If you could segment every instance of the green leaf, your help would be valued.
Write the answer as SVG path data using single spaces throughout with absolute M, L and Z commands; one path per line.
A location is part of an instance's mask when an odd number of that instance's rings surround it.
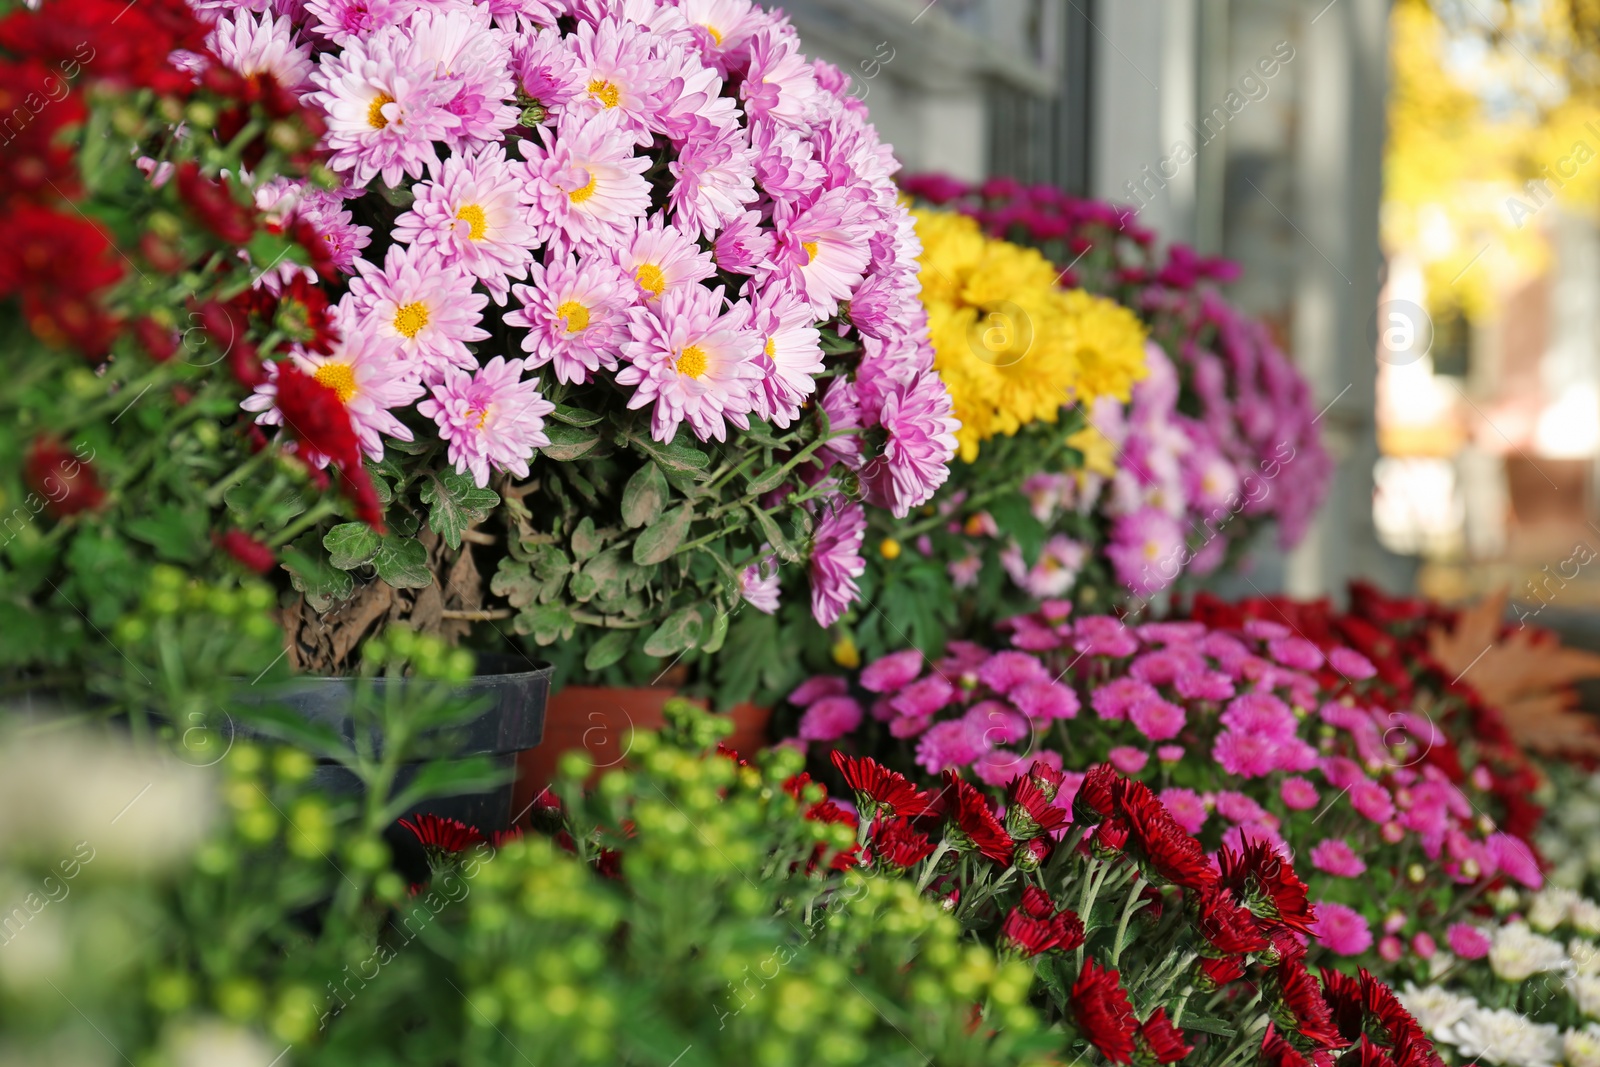
M 641 565 L 650 565 L 663 562 L 671 557 L 688 534 L 692 519 L 692 506 L 686 503 L 671 510 L 658 521 L 645 529 L 634 543 L 632 555 L 634 563 Z
M 747 487 L 747 492 L 758 495 L 764 494 L 778 488 L 793 472 L 785 469 L 782 464 L 774 464 L 764 472 L 749 479 Z
M 509 557 L 503 557 L 499 562 L 496 572 L 491 579 L 490 587 L 492 594 L 505 598 L 513 607 L 524 608 L 535 601 L 542 583 L 534 578 L 527 565 Z
M 561 404 L 557 404 L 552 414 L 553 419 L 571 426 L 580 427 L 589 427 L 598 423 L 603 419 L 603 415 L 582 409 Z
M 331 565 L 346 572 L 371 560 L 379 548 L 380 537 L 366 522 L 352 522 L 336 525 L 322 537 L 322 545 L 328 552 Z
M 1030 566 L 1036 563 L 1049 531 L 1033 514 L 1028 500 L 1018 493 L 1009 493 L 993 501 L 988 509 L 1001 533 L 1008 535 L 1017 542 L 1026 563 Z
M 498 494 L 486 488 L 479 488 L 469 476 L 450 469 L 439 475 L 430 474 L 422 486 L 420 496 L 423 503 L 429 506 L 428 526 L 454 548 L 459 548 L 463 532 L 471 526 L 484 520 L 500 501 Z
M 612 630 L 599 639 L 589 650 L 584 661 L 584 668 L 589 671 L 598 671 L 610 666 L 622 659 L 628 651 L 633 641 L 633 632 L 625 630 Z
M 710 456 L 686 443 L 691 439 L 681 433 L 673 442 L 662 444 L 646 436 L 632 437 L 632 442 L 669 472 L 696 473 L 706 470 L 710 464 Z
M 566 574 L 573 564 L 565 551 L 558 546 L 546 543 L 534 546 L 530 553 L 530 560 L 536 574 L 543 580 Z
M 342 736 L 327 724 L 309 720 L 302 714 L 272 703 L 261 704 L 241 700 L 229 704 L 229 713 L 237 716 L 246 726 L 307 751 L 324 759 L 334 759 L 348 756 L 350 747 Z
M 246 247 L 252 263 L 257 265 L 260 270 L 265 271 L 269 265 L 290 262 L 302 265 L 310 265 L 305 251 L 284 232 L 274 233 L 266 228 L 261 228 L 251 237 Z
M 624 523 L 630 529 L 648 525 L 656 521 L 662 513 L 670 492 L 660 467 L 652 461 L 639 468 L 628 481 L 622 496 L 621 512 Z
M 546 433 L 551 443 L 543 447 L 542 451 L 546 457 L 559 462 L 569 462 L 577 459 L 592 450 L 602 437 L 596 430 L 581 427 L 552 423 L 547 426 Z
M 703 622 L 698 607 L 687 607 L 673 613 L 648 638 L 643 649 L 646 654 L 657 657 L 671 656 L 695 646 L 700 637 Z
M 438 759 L 425 763 L 408 786 L 391 800 L 384 815 L 385 820 L 397 819 L 415 810 L 418 804 L 426 799 L 484 793 L 506 783 L 510 772 L 496 767 L 491 757 L 481 755 L 448 760 Z
M 593 558 L 603 546 L 605 538 L 604 534 L 597 532 L 592 517 L 585 516 L 574 531 L 570 541 L 575 558 L 581 562 Z
M 775 519 L 763 509 L 752 506 L 749 510 L 761 528 L 764 538 L 781 559 L 787 562 L 799 562 L 801 558 L 800 552 L 783 533 Z
M 411 441 L 402 441 L 396 438 L 385 438 L 385 448 L 391 448 L 408 455 L 420 455 L 432 447 L 426 439 L 419 439 Z
M 346 599 L 353 593 L 354 583 L 349 574 L 332 566 L 315 532 L 308 531 L 281 552 L 280 558 L 285 568 L 289 571 L 292 587 L 306 595 L 307 600 L 316 611 L 324 613 L 333 602 Z
M 703 641 L 700 646 L 701 651 L 709 655 L 720 651 L 726 639 L 729 628 L 729 613 L 724 610 L 718 610 L 712 620 L 710 632 Z
M 544 646 L 552 644 L 559 640 L 569 640 L 575 631 L 576 624 L 569 609 L 555 604 L 544 604 L 521 612 L 513 620 L 514 629 L 520 634 L 531 634 L 539 645 Z
M 419 540 L 390 535 L 383 538 L 373 561 L 380 578 L 394 588 L 425 588 L 433 582 L 433 576 L 428 566 L 427 552 Z
M 590 600 L 598 589 L 598 584 L 594 577 L 586 572 L 574 576 L 571 580 L 569 590 L 573 597 L 580 602 L 586 602 Z
M 821 347 L 824 353 L 830 355 L 840 355 L 855 352 L 859 346 L 855 340 L 841 338 L 835 331 L 828 329 L 819 330 Z
M 196 508 L 184 508 L 174 504 L 166 504 L 159 507 L 150 514 L 131 519 L 125 523 L 124 528 L 128 536 L 152 546 L 160 558 L 173 562 L 190 563 L 205 552 L 208 517 L 203 510 Z

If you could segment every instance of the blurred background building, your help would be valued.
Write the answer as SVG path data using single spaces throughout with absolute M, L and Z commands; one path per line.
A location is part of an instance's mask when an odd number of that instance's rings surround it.
M 1315 386 L 1327 441 L 1339 462 L 1338 480 L 1318 526 L 1287 559 L 1263 543 L 1238 592 L 1286 590 L 1304 596 L 1342 589 L 1348 576 L 1363 575 L 1399 588 L 1411 584 L 1415 555 L 1380 545 L 1374 520 L 1374 477 L 1380 466 L 1377 429 L 1377 307 L 1385 271 L 1379 243 L 1390 11 L 1388 0 L 791 0 L 784 4 L 813 50 L 853 75 L 876 123 L 910 171 L 941 171 L 969 179 L 1005 175 L 1133 205 L 1162 239 L 1238 260 L 1245 272 L 1233 295 L 1246 309 L 1267 320 Z

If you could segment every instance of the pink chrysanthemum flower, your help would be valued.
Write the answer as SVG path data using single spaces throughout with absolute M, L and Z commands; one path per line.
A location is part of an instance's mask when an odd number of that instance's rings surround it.
M 865 572 L 865 563 L 860 551 L 866 528 L 865 512 L 861 505 L 839 499 L 824 507 L 814 531 L 809 567 L 813 617 L 819 626 L 830 627 L 860 595 L 855 579 Z
M 738 91 L 750 120 L 765 120 L 803 130 L 813 123 L 825 105 L 826 98 L 817 83 L 813 67 L 798 50 L 798 40 L 785 20 L 778 25 L 760 30 L 749 40 L 750 60 L 747 74 Z
M 1000 552 L 1000 562 L 1014 583 L 1030 596 L 1037 598 L 1063 597 L 1071 590 L 1081 569 L 1088 558 L 1088 550 L 1082 543 L 1071 539 L 1063 534 L 1054 534 L 1041 547 L 1039 557 L 1031 568 L 1027 565 L 1020 547 L 1013 541 Z
M 663 75 L 662 87 L 657 96 L 657 103 L 649 118 L 651 129 L 657 133 L 664 134 L 680 149 L 692 142 L 708 142 L 721 133 L 734 132 L 742 135 L 737 105 L 731 97 L 723 95 L 725 82 L 715 69 L 706 65 L 692 46 L 675 43 L 658 47 Z
M 949 769 L 964 769 L 992 748 L 983 728 L 963 718 L 937 723 L 921 735 L 916 752 L 916 761 L 928 774 L 937 774 Z
M 775 614 L 780 604 L 781 583 L 775 561 L 770 557 L 764 561 L 748 565 L 739 575 L 739 592 L 742 599 L 756 610 L 769 615 Z
M 789 291 L 777 289 L 759 291 L 752 304 L 752 329 L 763 341 L 760 362 L 763 375 L 755 400 L 755 412 L 780 428 L 787 428 L 799 415 L 801 406 L 816 390 L 816 376 L 825 370 L 819 332 L 813 325 L 809 305 Z
M 1367 866 L 1342 838 L 1330 838 L 1316 844 L 1311 850 L 1312 863 L 1315 868 L 1338 877 L 1349 878 L 1357 877 L 1366 871 Z
M 305 11 L 314 21 L 309 28 L 343 49 L 353 41 L 367 39 L 383 28 L 398 25 L 414 8 L 413 0 L 305 0 Z
M 1127 775 L 1135 775 L 1142 771 L 1148 760 L 1149 756 L 1145 751 L 1129 746 L 1115 746 L 1108 751 L 1107 758 L 1115 768 Z
M 849 690 L 849 681 L 841 676 L 815 676 L 802 683 L 787 697 L 788 701 L 798 707 L 805 707 L 818 700 L 828 696 L 845 695 Z
M 631 409 L 652 405 L 652 434 L 657 441 L 671 441 L 681 423 L 687 421 L 699 440 L 725 440 L 727 421 L 745 429 L 753 403 L 752 392 L 762 371 L 756 361 L 762 342 L 748 327 L 749 305 L 741 300 L 725 311 L 723 289 L 710 290 L 698 285 L 666 292 L 656 307 L 630 309 L 631 339 L 623 344 L 623 357 L 629 362 L 616 375 L 618 385 L 637 387 L 627 406 Z
M 743 215 L 745 206 L 756 199 L 753 157 L 746 142 L 743 129 L 737 126 L 717 131 L 710 137 L 688 141 L 668 167 L 676 182 L 667 197 L 675 224 L 691 238 L 716 234 L 726 223 Z
M 1280 786 L 1280 797 L 1286 807 L 1296 811 L 1308 810 L 1318 805 L 1320 796 L 1314 784 L 1302 777 L 1294 776 L 1284 779 Z
M 679 0 L 679 8 L 695 32 L 696 40 L 706 60 L 715 66 L 721 74 L 726 75 L 730 67 L 737 67 L 748 52 L 747 47 L 751 35 L 763 25 L 760 12 L 754 9 L 751 0 Z
M 445 265 L 463 270 L 484 283 L 498 304 L 505 305 L 511 278 L 524 279 L 533 254 L 534 231 L 526 222 L 526 205 L 521 201 L 522 183 L 508 165 L 503 146 L 494 143 L 469 156 L 453 152 L 442 165 L 430 164 L 431 180 L 415 184 L 413 207 L 395 220 L 393 239 L 434 251 Z
M 676 228 L 667 224 L 656 214 L 638 221 L 631 241 L 617 252 L 618 267 L 634 281 L 639 304 L 658 303 L 665 292 L 694 285 L 713 277 L 715 270 L 710 254 L 700 249 L 692 239 Z
M 1181 787 L 1168 787 L 1158 794 L 1159 799 L 1163 805 L 1184 830 L 1191 835 L 1197 835 L 1208 819 L 1208 811 L 1202 798 L 1193 790 Z
M 566 12 L 566 4 L 551 0 L 478 0 L 490 12 L 497 26 L 503 30 L 512 31 L 519 29 L 518 18 L 528 24 L 544 27 L 554 26 L 558 17 Z
M 773 222 L 778 241 L 772 254 L 773 268 L 758 278 L 765 284 L 776 282 L 795 285 L 806 297 L 817 319 L 831 319 L 862 279 L 871 259 L 869 227 L 863 222 L 859 203 L 848 190 L 840 188 L 826 191 L 816 202 L 798 211 L 783 203 L 775 206 Z
M 392 409 L 408 407 L 425 392 L 390 346 L 379 341 L 370 332 L 349 329 L 347 323 L 342 338 L 326 356 L 296 347 L 289 356 L 300 370 L 334 391 L 346 410 L 363 452 L 376 462 L 385 455 L 381 434 L 403 441 L 413 441 L 413 432 L 392 413 Z M 244 410 L 258 412 L 256 423 L 264 425 L 283 425 L 283 416 L 276 406 L 276 362 L 266 366 L 268 379 L 240 404 Z M 327 466 L 327 456 L 313 457 L 318 466 Z
M 895 693 L 918 677 L 925 663 L 925 658 L 919 650 L 913 648 L 889 654 L 866 666 L 861 672 L 859 679 L 861 687 L 875 693 Z
M 353 39 L 341 51 L 324 52 L 309 80 L 317 88 L 303 99 L 322 110 L 327 126 L 325 142 L 330 151 L 329 166 L 340 172 L 349 172 L 355 184 L 365 185 L 381 175 L 386 186 L 399 186 L 403 174 L 420 179 L 427 161 L 438 159 L 433 142 L 446 140 L 460 127 L 460 119 L 446 108 L 455 91 L 452 85 L 435 77 L 431 71 L 409 67 L 408 41 L 399 26 L 386 28 L 367 40 Z
M 538 107 L 536 111 L 524 112 L 524 120 L 540 125 L 553 125 L 565 112 L 568 104 L 586 92 L 578 59 L 564 37 L 556 30 L 547 29 L 534 33 L 521 33 L 514 38 L 511 48 L 511 70 L 517 87 L 526 98 Z
M 531 368 L 553 363 L 558 380 L 569 385 L 590 381 L 598 370 L 614 371 L 624 343 L 630 338 L 628 309 L 633 306 L 633 286 L 610 259 L 597 255 L 578 259 L 560 254 L 547 266 L 534 262 L 530 267 L 530 284 L 513 286 L 514 295 L 524 306 L 505 315 L 506 323 L 530 330 L 521 341 Z
M 848 696 L 829 696 L 813 703 L 804 711 L 796 734 L 804 741 L 834 742 L 859 727 L 863 716 L 863 710 L 857 701 Z
M 362 260 L 358 265 L 359 275 L 350 281 L 350 294 L 344 299 L 359 318 L 360 328 L 397 343 L 400 351 L 426 384 L 438 382 L 451 365 L 473 370 L 479 364 L 466 344 L 487 339 L 490 335 L 478 325 L 489 297 L 473 292 L 473 279 L 463 271 L 443 264 L 425 248 L 391 245 L 381 270 Z
M 957 450 L 956 432 L 961 424 L 953 415 L 952 400 L 941 378 L 929 373 L 908 386 L 891 389 L 883 400 L 878 419 L 885 437 L 880 454 L 866 463 L 861 474 L 869 502 L 889 509 L 896 518 L 904 518 L 912 508 L 925 504 L 949 476 L 949 465 Z
M 1116 518 L 1113 524 L 1111 542 L 1105 550 L 1112 563 L 1119 581 L 1137 596 L 1146 596 L 1171 584 L 1182 568 L 1185 542 L 1182 528 L 1176 519 L 1152 506 Z
M 1319 902 L 1314 905 L 1315 918 L 1311 927 L 1312 934 L 1318 943 L 1337 955 L 1354 956 L 1362 954 L 1372 945 L 1373 936 L 1366 920 L 1360 913 L 1345 905 L 1332 902 Z
M 589 116 L 608 112 L 631 128 L 642 133 L 651 129 L 653 116 L 666 83 L 668 73 L 662 61 L 656 57 L 652 36 L 638 24 L 607 18 L 594 25 L 581 21 L 574 35 L 568 38 L 568 45 L 576 52 L 578 72 L 586 91 L 567 105 L 573 116 Z
M 1464 922 L 1457 922 L 1447 927 L 1446 940 L 1452 953 L 1464 960 L 1475 960 L 1487 956 L 1493 944 L 1491 937 L 1477 926 Z
M 618 246 L 632 236 L 636 220 L 649 209 L 650 185 L 642 175 L 651 163 L 648 157 L 633 154 L 641 135 L 621 128 L 614 112 L 604 112 L 586 120 L 563 119 L 559 136 L 541 126 L 542 147 L 527 139 L 519 142 L 528 161 L 519 167 L 532 208 L 530 219 L 540 242 L 564 250 L 572 248 L 587 252 Z
M 1126 720 L 1132 707 L 1138 704 L 1161 699 L 1158 692 L 1146 682 L 1131 678 L 1115 678 L 1091 692 L 1090 702 L 1099 717 L 1104 720 L 1117 721 Z
M 751 128 L 751 138 L 756 182 L 776 202 L 793 204 L 811 198 L 816 195 L 828 173 L 815 158 L 812 146 L 798 131 L 769 123 L 760 123 Z
M 509 53 L 505 33 L 490 27 L 490 13 L 483 6 L 467 5 L 431 10 L 424 8 L 412 16 L 404 29 L 410 41 L 407 65 L 450 85 L 444 107 L 459 120 L 444 139 L 453 151 L 470 151 L 500 140 L 503 132 L 516 124 L 519 112 L 506 101 L 515 93 L 509 70 Z
M 1026 682 L 1007 694 L 1012 703 L 1031 719 L 1040 720 L 1071 719 L 1076 717 L 1080 709 L 1080 702 L 1076 692 L 1069 686 L 1051 680 Z
M 1177 737 L 1182 731 L 1186 722 L 1186 712 L 1182 707 L 1158 697 L 1154 700 L 1136 702 L 1128 711 L 1129 721 L 1150 741 L 1164 741 Z
M 752 275 L 772 267 L 771 256 L 776 246 L 772 234 L 762 227 L 760 213 L 747 210 L 739 217 L 728 222 L 713 244 L 714 258 L 719 269 L 737 274 Z
M 496 356 L 471 376 L 459 369 L 448 368 L 442 381 L 432 387 L 432 396 L 418 404 L 417 412 L 436 421 L 441 438 L 448 442 L 448 457 L 459 473 L 471 472 L 478 487 L 487 486 L 490 467 L 527 477 L 529 461 L 537 448 L 549 444 L 542 417 L 554 411 L 554 405 L 540 396 L 537 379 L 522 381 L 524 361 Z
M 286 15 L 275 19 L 268 15 L 252 16 L 242 12 L 236 16 L 221 18 L 206 39 L 207 46 L 226 67 L 247 78 L 262 75 L 270 75 L 285 90 L 298 91 L 308 82 L 312 71 L 309 46 L 297 43 L 291 22 Z
M 371 228 L 353 223 L 352 213 L 344 209 L 344 200 L 334 192 L 309 187 L 302 195 L 295 211 L 296 218 L 307 220 L 327 244 L 334 266 L 345 274 L 355 273 L 358 256 L 371 242 Z

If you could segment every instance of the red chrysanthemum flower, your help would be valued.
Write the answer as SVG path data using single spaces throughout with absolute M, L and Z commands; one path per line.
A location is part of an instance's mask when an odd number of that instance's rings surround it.
M 1132 845 L 1143 860 L 1142 869 L 1151 882 L 1176 884 L 1188 889 L 1203 890 L 1216 883 L 1217 877 L 1202 846 L 1179 825 L 1156 796 L 1142 781 L 1123 779 L 1116 783 L 1113 793 L 1115 811 L 1128 822 Z
M 1312 1067 L 1312 1062 L 1303 1055 L 1278 1032 L 1274 1023 L 1269 1022 L 1260 1050 L 1260 1067 Z
M 1007 864 L 1015 844 L 990 809 L 984 795 L 953 771 L 947 770 L 944 775 L 946 789 L 940 794 L 944 815 L 953 824 L 946 827 L 947 837 L 958 851 L 976 851 L 998 863 Z
M 1363 1033 L 1366 1010 L 1361 981 L 1337 969 L 1324 966 L 1320 968 L 1323 997 L 1328 1006 L 1330 1015 L 1346 1042 L 1354 1042 Z
M 1276 992 L 1271 1001 L 1273 1018 L 1286 1029 L 1292 1029 L 1314 1044 L 1330 1049 L 1343 1047 L 1346 1043 L 1334 1021 L 1320 985 L 1299 959 L 1286 959 L 1273 970 Z
M 1056 946 L 1056 933 L 1049 922 L 1032 917 L 1018 908 L 1013 908 L 1007 914 L 1002 924 L 999 936 L 1001 950 L 1015 953 L 1025 958 L 1036 956 Z
M 1034 761 L 1028 772 L 1028 776 L 1041 790 L 1050 802 L 1055 800 L 1064 781 L 1064 773 L 1043 761 Z
M 906 818 L 885 818 L 880 816 L 874 827 L 870 848 L 872 862 L 903 870 L 910 868 L 924 859 L 934 851 L 935 845 L 927 835 L 916 830 L 911 820 Z
M 1007 812 L 1005 822 L 1006 829 L 1016 840 L 1024 841 L 1040 837 L 1066 825 L 1068 818 L 1066 810 L 1054 805 L 1050 798 L 1031 776 L 1017 776 L 1007 787 Z
M 1159 1064 L 1167 1064 L 1181 1061 L 1195 1048 L 1185 1042 L 1183 1032 L 1168 1019 L 1164 1008 L 1158 1007 L 1139 1029 L 1138 1040 L 1141 1054 L 1139 1058 L 1142 1063 L 1152 1061 Z
M 1070 951 L 1084 944 L 1085 932 L 1081 919 L 1071 909 L 1058 909 L 1047 893 L 1035 885 L 1025 887 L 1020 903 L 1010 910 L 1002 927 L 1002 939 L 1028 957 L 1050 949 Z
M 31 117 L 13 132 L 9 127 L 7 145 L 8 165 L 0 169 L 0 201 L 48 203 L 80 196 L 79 178 L 72 139 L 60 136 L 66 127 L 81 125 L 88 116 L 82 93 L 67 93 L 41 110 L 28 109 Z M 37 102 L 40 89 L 56 79 L 56 72 L 36 60 L 0 64 L 0 114 L 13 117 L 31 95 Z
M 1102 967 L 1090 956 L 1086 961 L 1071 991 L 1070 1000 L 1078 1032 L 1114 1064 L 1130 1064 L 1135 1047 L 1135 1037 L 1139 1025 L 1125 991 L 1121 988 L 1119 971 Z
M 490 840 L 493 847 L 498 850 L 513 842 L 521 840 L 525 833 L 522 827 L 518 826 L 508 830 L 496 830 L 492 832 Z
M 1388 985 L 1372 976 L 1364 967 L 1359 972 L 1359 1001 L 1368 1030 L 1374 1025 L 1389 1038 L 1385 1043 L 1398 1049 L 1403 1045 L 1416 1050 L 1418 1055 L 1431 1056 L 1434 1048 L 1422 1028 L 1411 1014 L 1400 1002 Z M 1322 970 L 1325 992 L 1329 988 L 1330 974 L 1335 973 L 1330 967 Z
M 1196 984 L 1198 989 L 1204 992 L 1211 992 L 1241 978 L 1245 972 L 1245 956 L 1228 956 L 1218 958 L 1202 957 L 1197 964 L 1199 975 Z
M 235 198 L 226 179 L 214 180 L 205 176 L 193 161 L 180 164 L 176 169 L 175 177 L 180 198 L 202 227 L 226 244 L 240 246 L 246 244 L 254 232 L 256 223 L 254 207 L 248 207 Z
M 277 562 L 274 550 L 269 546 L 251 537 L 240 530 L 234 529 L 213 537 L 215 545 L 245 567 L 259 574 L 264 574 L 273 569 Z
M 902 775 L 883 766 L 869 757 L 853 758 L 835 749 L 831 757 L 833 763 L 857 797 L 857 806 L 863 818 L 870 819 L 880 813 L 916 819 L 935 810 L 934 798 L 927 792 L 920 790 Z
M 97 508 L 103 503 L 105 495 L 92 465 L 56 438 L 38 437 L 32 444 L 24 460 L 23 479 L 28 489 L 43 500 L 43 509 L 52 517 L 61 518 Z
M 1031 872 L 1040 869 L 1048 859 L 1053 849 L 1051 841 L 1048 837 L 1038 837 L 1019 842 L 1014 850 L 1012 862 L 1024 871 Z
M 1119 776 L 1112 764 L 1106 762 L 1092 769 L 1084 778 L 1073 800 L 1072 808 L 1074 821 L 1081 825 L 1091 825 L 1101 821 L 1112 812 L 1114 807 L 1113 788 Z
M 1366 1035 L 1362 1035 L 1358 1043 L 1337 1059 L 1338 1067 L 1398 1067 L 1394 1059 L 1383 1049 L 1371 1041 Z
M 1211 957 L 1223 957 L 1262 951 L 1268 943 L 1250 912 L 1235 901 L 1231 890 L 1221 887 L 1215 887 L 1205 892 L 1191 895 L 1194 924 L 1206 943 L 1201 950 L 1204 955 Z
M 1094 855 L 1103 859 L 1113 858 L 1122 854 L 1126 848 L 1129 839 L 1130 827 L 1125 819 L 1115 815 L 1104 819 L 1099 823 L 1089 841 L 1090 848 Z
M 101 227 L 82 217 L 31 204 L 20 205 L 8 214 L 7 239 L 0 247 L 0 295 L 31 294 L 53 301 L 66 297 L 87 297 L 113 284 L 123 276 L 123 264 L 112 256 L 113 244 Z
M 1314 916 L 1307 897 L 1307 887 L 1298 877 L 1289 863 L 1283 859 L 1264 841 L 1250 841 L 1241 854 L 1224 847 L 1219 854 L 1222 883 L 1232 889 L 1257 918 L 1268 923 L 1281 923 L 1293 930 L 1310 935 Z
M 345 493 L 355 507 L 358 518 L 382 533 L 382 512 L 369 476 L 362 462 L 357 438 L 350 422 L 348 413 L 335 390 L 301 371 L 290 361 L 277 364 L 276 402 L 287 430 L 301 442 L 308 459 L 312 456 L 326 457 L 340 472 Z
M 476 828 L 470 827 L 458 820 L 427 813 L 416 813 L 409 819 L 400 819 L 398 824 L 409 830 L 427 852 L 431 862 L 439 863 L 476 845 L 485 843 L 485 838 Z

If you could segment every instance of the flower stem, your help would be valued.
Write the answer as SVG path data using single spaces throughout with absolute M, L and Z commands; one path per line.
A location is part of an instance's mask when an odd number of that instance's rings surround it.
M 1127 898 L 1121 913 L 1113 944 L 1111 956 L 1111 967 L 1116 968 L 1123 946 L 1124 939 L 1131 916 L 1143 903 L 1140 896 L 1145 884 L 1142 873 L 1136 873 L 1132 881 Z
M 1096 896 L 1110 869 L 1110 862 L 1105 862 L 1086 879 L 1083 892 L 1080 898 L 1078 913 L 1087 932 L 1090 925 L 1091 912 Z M 1075 951 L 1076 966 L 1081 970 L 1084 956 L 1084 946 L 1080 944 Z
M 916 888 L 918 895 L 922 894 L 932 880 L 937 869 L 944 856 L 950 851 L 952 847 L 948 841 L 941 841 L 934 852 L 926 861 L 923 871 L 918 880 Z

